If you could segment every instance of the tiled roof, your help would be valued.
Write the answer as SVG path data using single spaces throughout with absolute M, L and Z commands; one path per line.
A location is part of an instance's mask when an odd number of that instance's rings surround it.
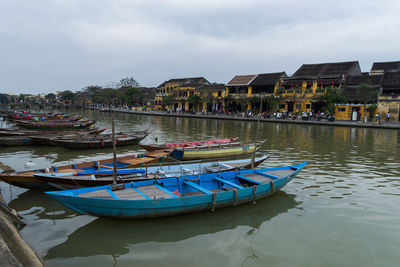
M 396 70 L 400 70 L 400 61 L 394 61 L 390 62 L 377 62 L 373 63 L 373 65 L 371 69 L 371 71 L 385 71 Z
M 287 76 L 285 72 L 277 72 L 279 73 L 274 73 L 258 74 L 250 83 L 250 85 L 255 85 L 253 86 L 262 85 L 273 85 L 282 78 Z
M 228 85 L 226 86 L 243 85 L 249 85 L 250 83 L 257 75 L 237 75 L 225 85 Z
M 389 71 L 391 72 L 386 72 L 383 77 L 382 82 L 382 86 L 389 85 L 400 85 L 400 71 Z
M 226 87 L 225 86 L 224 84 L 206 84 L 204 85 L 203 85 L 199 88 L 197 89 L 201 90 L 205 90 L 220 91 L 224 91 Z
M 193 77 L 191 78 L 187 78 L 171 79 L 162 83 L 162 84 L 158 86 L 158 88 L 163 87 L 168 83 L 188 84 L 209 84 L 209 82 L 203 77 Z
M 350 75 L 357 67 L 359 70 L 359 65 L 358 61 L 352 61 L 348 62 L 329 63 L 311 64 L 303 64 L 293 75 L 293 77 L 298 76 L 313 76 L 336 75 Z
M 364 93 L 368 103 L 373 103 L 377 101 L 378 93 L 380 88 L 376 86 L 372 86 L 366 89 L 370 91 L 365 93 L 359 92 L 359 89 L 355 87 L 347 87 L 343 89 L 343 96 L 347 98 L 348 103 L 353 103 L 362 102 L 362 97 Z
M 202 86 L 204 84 L 202 83 L 184 83 L 179 86 L 182 88 L 190 87 L 193 88 L 197 88 Z
M 347 80 L 347 85 L 353 86 L 354 85 L 358 85 L 363 83 L 373 85 L 380 85 L 382 78 L 383 75 L 369 75 L 369 73 L 365 72 L 366 73 L 362 73 L 362 75 L 352 76 L 350 76 L 348 82 Z

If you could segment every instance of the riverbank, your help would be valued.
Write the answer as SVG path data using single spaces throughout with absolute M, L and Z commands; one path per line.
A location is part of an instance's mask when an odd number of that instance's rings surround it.
M 206 114 L 208 115 L 198 113 L 194 114 L 184 113 L 171 113 L 159 111 L 139 111 L 116 108 L 111 110 L 116 112 L 138 114 L 143 115 L 160 116 L 179 117 L 190 118 L 211 119 L 228 120 L 251 121 L 258 121 L 266 123 L 270 122 L 275 123 L 291 123 L 298 124 L 319 125 L 349 127 L 375 128 L 384 129 L 400 129 L 400 122 L 393 122 L 395 121 L 387 122 L 381 121 L 379 125 L 376 121 L 372 121 L 365 123 L 358 121 L 350 121 L 336 120 L 332 122 L 323 120 L 308 120 L 294 119 L 296 120 L 288 119 L 270 119 L 260 118 L 256 116 L 252 117 L 248 117 L 240 115 L 236 115 L 218 114 L 215 115 L 211 114 Z M 101 110 L 100 108 L 90 108 L 95 109 Z
M 39 267 L 43 266 L 41 259 L 37 255 L 21 237 L 16 226 L 23 227 L 25 224 L 19 217 L 14 210 L 10 209 L 5 203 L 3 199 L 0 190 L 0 265 L 3 266 L 13 266 L 11 267 L 28 266 Z

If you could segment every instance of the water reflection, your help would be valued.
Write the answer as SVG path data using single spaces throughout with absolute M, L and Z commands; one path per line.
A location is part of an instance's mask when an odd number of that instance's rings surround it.
M 50 198 L 45 195 L 42 191 L 36 190 L 29 190 L 19 195 L 8 203 L 9 206 L 17 211 L 22 216 L 34 215 L 36 220 L 47 219 L 55 220 L 69 218 L 76 216 L 76 212 L 69 209 Z
M 129 245 L 145 242 L 175 242 L 188 239 L 196 236 L 209 234 L 236 228 L 239 226 L 248 226 L 254 229 L 258 229 L 262 223 L 266 222 L 279 214 L 287 212 L 302 203 L 295 200 L 295 195 L 289 194 L 280 191 L 270 197 L 253 205 L 252 204 L 218 210 L 214 212 L 205 212 L 196 214 L 148 220 L 117 220 L 102 218 L 97 219 L 86 225 L 78 229 L 67 237 L 66 241 L 49 249 L 44 259 L 79 257 L 85 257 L 99 255 L 108 255 L 119 256 L 129 253 Z

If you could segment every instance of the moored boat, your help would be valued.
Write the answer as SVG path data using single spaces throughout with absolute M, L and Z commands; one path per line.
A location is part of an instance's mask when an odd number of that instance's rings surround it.
M 66 148 L 75 149 L 98 148 L 112 147 L 113 143 L 112 136 L 111 134 L 100 134 L 98 135 L 84 135 L 68 137 L 58 137 L 49 139 L 48 142 L 53 145 L 60 146 Z M 147 136 L 151 132 L 147 131 L 136 131 L 134 132 L 119 133 L 115 134 L 115 142 L 117 147 L 129 145 L 136 144 Z
M 99 170 L 106 169 L 113 169 L 113 158 L 103 159 L 105 160 L 92 161 L 74 164 L 70 164 L 61 166 L 55 166 L 43 169 L 25 171 L 6 173 L 0 173 L 0 180 L 13 185 L 30 189 L 46 189 L 50 188 L 49 185 L 33 175 L 33 173 L 69 173 L 77 171 L 82 171 L 90 169 L 95 169 Z M 146 164 L 161 162 L 170 155 L 171 151 L 160 150 L 146 153 L 144 154 L 138 154 L 119 157 L 117 159 L 117 169 L 134 168 L 143 166 Z
M 130 219 L 169 216 L 217 209 L 252 202 L 265 198 L 283 187 L 301 171 L 307 163 L 305 162 L 301 164 L 283 167 L 247 170 L 176 177 L 159 179 L 96 187 L 50 192 L 45 193 L 62 204 L 80 213 L 85 213 L 100 217 L 131 218 Z
M 249 143 L 234 142 L 218 144 L 212 144 L 190 147 L 183 147 L 175 148 L 171 155 L 178 160 L 185 160 L 206 159 L 218 157 L 226 157 L 244 155 L 252 153 L 260 149 L 264 142 L 265 141 Z
M 235 141 L 239 138 L 237 137 L 233 138 L 219 139 L 209 140 L 193 141 L 177 143 L 156 144 L 140 144 L 141 147 L 148 151 L 152 151 L 162 149 L 174 149 L 180 147 L 189 147 L 205 145 L 212 144 L 219 144 L 233 142 Z
M 119 173 L 118 176 L 117 183 L 121 183 L 145 180 L 159 178 L 175 177 L 180 176 L 216 172 L 247 169 L 252 166 L 252 159 L 236 159 L 234 160 L 225 160 L 208 162 L 198 161 L 179 163 L 168 163 L 152 164 L 142 168 L 145 173 L 126 173 L 128 174 Z M 100 186 L 113 183 L 113 176 L 93 173 L 80 175 L 76 172 L 70 173 L 33 173 L 33 175 L 49 185 L 55 188 L 59 189 Z M 266 155 L 260 155 L 254 158 L 254 167 L 258 166 L 269 157 Z M 128 169 L 124 169 L 124 171 L 128 171 Z
M 60 129 L 64 130 L 77 129 L 87 128 L 94 124 L 95 122 L 96 121 L 88 120 L 83 121 L 67 122 L 63 121 L 59 122 L 55 122 L 35 121 L 30 121 L 16 120 L 15 123 L 19 126 L 30 129 L 45 130 L 51 130 Z

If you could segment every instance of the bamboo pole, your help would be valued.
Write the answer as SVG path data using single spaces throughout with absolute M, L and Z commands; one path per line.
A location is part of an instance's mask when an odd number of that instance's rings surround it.
M 113 151 L 113 184 L 117 184 L 117 162 L 116 151 L 115 134 L 115 129 L 114 114 L 114 110 L 112 110 L 112 133 Z

